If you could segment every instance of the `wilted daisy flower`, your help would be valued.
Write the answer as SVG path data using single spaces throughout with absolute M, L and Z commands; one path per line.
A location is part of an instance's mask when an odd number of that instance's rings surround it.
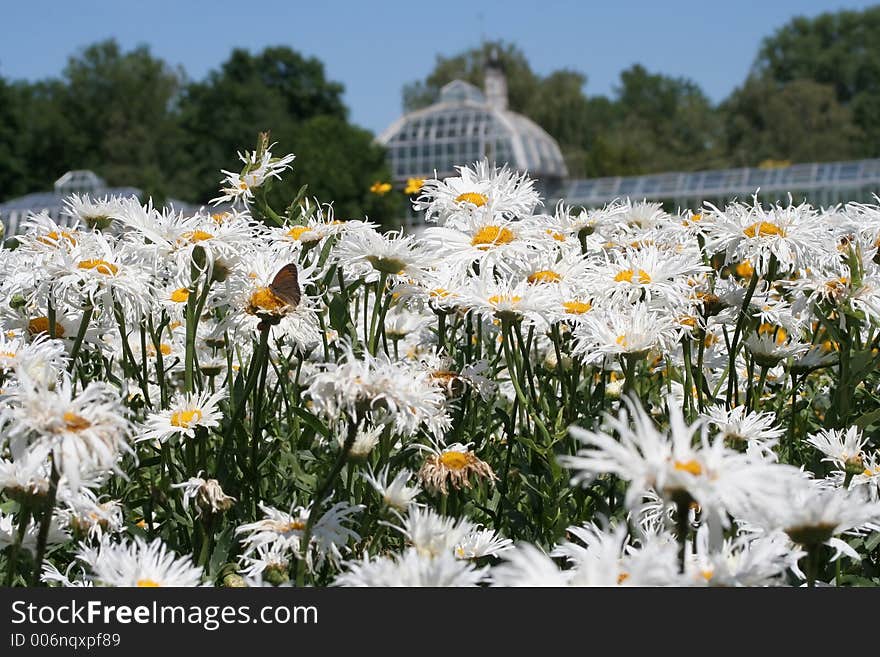
M 183 488 L 183 505 L 187 505 L 190 501 L 194 502 L 197 515 L 202 517 L 203 513 L 212 514 L 217 514 L 225 512 L 232 507 L 236 499 L 225 494 L 219 483 L 216 479 L 202 479 L 200 470 L 199 476 L 189 478 L 186 482 L 171 485 L 175 488 Z
M 412 476 L 412 472 L 406 469 L 399 471 L 392 481 L 388 482 L 389 467 L 387 464 L 378 474 L 368 473 L 361 473 L 364 478 L 382 498 L 383 502 L 392 509 L 405 510 L 413 503 L 421 490 L 418 486 L 407 486 Z
M 2 411 L 2 417 L 7 423 L 7 434 L 13 456 L 20 455 L 27 445 L 44 445 L 51 450 L 53 462 L 59 473 L 67 478 L 71 488 L 78 489 L 83 479 L 98 471 L 114 470 L 120 473 L 117 463 L 122 451 L 130 451 L 128 444 L 131 427 L 117 392 L 107 384 L 94 381 L 78 394 L 74 394 L 73 384 L 66 376 L 51 389 L 22 385 L 9 395 L 10 405 Z
M 486 159 L 474 163 L 473 167 L 457 166 L 459 176 L 440 180 L 434 179 L 426 180 L 421 187 L 420 194 L 413 204 L 415 211 L 425 210 L 425 219 L 428 223 L 437 221 L 450 225 L 466 220 L 477 213 L 518 218 L 529 215 L 541 201 L 534 189 L 534 182 L 524 174 L 518 174 L 505 167 L 499 169 L 492 166 Z
M 190 557 L 177 557 L 158 537 L 149 544 L 138 536 L 131 541 L 119 544 L 104 542 L 95 550 L 81 549 L 77 557 L 91 569 L 90 579 L 97 585 L 115 587 L 193 587 L 202 585 L 203 568 L 194 565 Z
M 155 441 L 164 442 L 173 438 L 194 438 L 197 428 L 213 428 L 219 426 L 219 421 L 222 416 L 218 405 L 225 397 L 225 391 L 212 394 L 208 390 L 200 393 L 183 394 L 176 393 L 168 409 L 151 414 L 147 419 L 145 429 L 138 437 L 137 441 Z
M 426 489 L 434 493 L 447 494 L 449 485 L 458 490 L 472 487 L 471 477 L 481 480 L 494 481 L 497 477 L 489 464 L 483 461 L 465 445 L 456 443 L 445 447 L 423 448 L 430 452 L 419 472 L 419 480 Z
M 238 173 L 222 170 L 226 177 L 222 182 L 221 195 L 210 202 L 214 204 L 229 202 L 236 203 L 240 201 L 247 203 L 253 200 L 254 194 L 253 190 L 261 186 L 268 180 L 273 178 L 280 179 L 281 173 L 290 168 L 295 157 L 292 153 L 276 159 L 272 156 L 271 149 L 275 144 L 271 144 L 257 152 L 251 152 L 237 153 L 245 167 Z
M 334 580 L 334 585 L 348 587 L 476 587 L 485 580 L 488 568 L 476 568 L 470 561 L 457 559 L 450 553 L 443 553 L 436 556 L 429 556 L 411 548 L 398 555 L 372 557 L 364 556 L 362 560 L 346 562 L 346 570 Z

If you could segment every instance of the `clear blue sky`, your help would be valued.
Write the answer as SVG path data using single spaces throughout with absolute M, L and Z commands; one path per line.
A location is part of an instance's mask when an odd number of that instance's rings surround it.
M 566 67 L 587 74 L 587 94 L 611 94 L 621 70 L 640 62 L 652 71 L 693 78 L 715 102 L 722 99 L 745 78 L 761 39 L 796 15 L 815 15 L 829 10 L 863 8 L 877 3 L 854 0 L 641 0 L 594 1 L 560 0 L 522 1 L 408 0 L 345 2 L 338 0 L 284 1 L 170 0 L 2 0 L 0 10 L 0 76 L 32 80 L 59 75 L 69 55 L 95 41 L 114 36 L 126 49 L 145 42 L 157 56 L 184 68 L 192 79 L 199 79 L 222 62 L 234 46 L 257 50 L 265 46 L 283 44 L 324 61 L 329 78 L 342 82 L 353 122 L 378 132 L 400 114 L 402 85 L 425 76 L 432 68 L 437 54 L 450 55 L 479 44 L 482 37 L 516 42 L 539 74 Z

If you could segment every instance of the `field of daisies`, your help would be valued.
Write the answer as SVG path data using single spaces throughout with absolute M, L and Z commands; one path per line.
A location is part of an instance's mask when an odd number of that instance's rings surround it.
M 622 200 L 600 209 L 545 208 L 528 177 L 482 163 L 460 168 L 458 177 L 424 181 L 411 203 L 428 227 L 417 235 L 384 232 L 367 220 L 334 217 L 332 207 L 301 196 L 284 208 L 269 207 L 266 190 L 294 164 L 294 157 L 274 157 L 265 138 L 224 180 L 216 203 L 192 216 L 146 206 L 133 198 L 69 197 L 64 220 L 34 214 L 0 253 L 0 584 L 28 586 L 861 586 L 880 584 L 880 263 L 880 206 L 853 204 L 822 209 L 803 204 L 761 204 L 758 199 L 667 214 L 659 204 Z

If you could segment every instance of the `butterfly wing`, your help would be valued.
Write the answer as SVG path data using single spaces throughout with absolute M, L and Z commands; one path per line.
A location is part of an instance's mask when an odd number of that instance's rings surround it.
M 283 267 L 278 271 L 269 287 L 271 292 L 278 298 L 290 306 L 295 308 L 299 303 L 301 299 L 301 291 L 298 279 L 298 272 L 297 265 L 293 263 L 289 263 Z

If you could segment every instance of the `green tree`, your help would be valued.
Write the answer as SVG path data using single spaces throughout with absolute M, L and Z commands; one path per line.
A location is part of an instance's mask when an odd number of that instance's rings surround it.
M 839 102 L 850 109 L 854 123 L 863 133 L 864 139 L 857 144 L 849 144 L 854 150 L 846 157 L 880 157 L 880 37 L 880 5 L 860 11 L 843 11 L 822 14 L 814 18 L 797 17 L 764 40 L 753 67 L 753 77 L 772 80 L 780 84 L 784 84 L 803 79 L 830 86 Z
M 485 65 L 491 56 L 496 55 L 507 76 L 509 106 L 514 111 L 523 112 L 535 98 L 539 83 L 539 78 L 532 70 L 524 54 L 514 45 L 501 42 L 487 42 L 483 46 L 469 50 L 451 57 L 437 56 L 434 68 L 423 81 L 418 81 L 405 85 L 403 91 L 403 105 L 406 112 L 424 107 L 436 101 L 440 90 L 446 83 L 456 79 L 467 81 L 481 88 L 483 87 Z
M 110 185 L 134 185 L 161 201 L 175 186 L 184 166 L 182 136 L 176 115 L 176 105 L 184 80 L 184 72 L 171 68 L 163 61 L 152 56 L 145 45 L 124 54 L 114 40 L 108 40 L 90 46 L 69 59 L 60 84 L 49 82 L 35 100 L 44 112 L 62 111 L 68 124 L 55 126 L 66 151 L 63 168 L 90 168 L 105 177 Z
M 585 95 L 586 76 L 574 70 L 558 70 L 546 76 L 536 75 L 520 49 L 502 42 L 491 42 L 451 57 L 439 56 L 433 70 L 424 80 L 406 85 L 403 91 L 404 109 L 412 110 L 434 102 L 441 87 L 454 79 L 462 79 L 478 86 L 483 86 L 485 63 L 496 53 L 507 77 L 510 109 L 531 117 L 559 142 L 571 176 L 576 177 L 644 173 L 672 168 L 697 169 L 717 164 L 723 157 L 719 150 L 722 144 L 721 125 L 714 107 L 693 81 L 649 73 L 639 64 L 623 72 L 615 98 Z
M 833 86 L 804 79 L 797 79 L 782 85 L 769 79 L 751 78 L 731 95 L 724 105 L 728 153 L 732 164 L 736 166 L 754 166 L 765 160 L 786 160 L 794 162 L 839 160 L 853 157 L 864 141 L 861 129 L 854 124 L 851 110 L 837 101 Z
M 19 99 L 15 89 L 0 76 L 0 199 L 26 192 L 26 183 L 25 162 L 20 154 L 18 136 L 21 132 Z
M 402 214 L 395 207 L 393 198 L 373 196 L 368 190 L 374 181 L 388 179 L 383 150 L 374 144 L 370 133 L 347 123 L 347 109 L 342 101 L 343 85 L 326 79 L 322 62 L 313 58 L 305 58 L 287 47 L 273 47 L 256 54 L 236 49 L 225 62 L 204 81 L 189 85 L 181 105 L 181 124 L 186 134 L 187 150 L 192 158 L 192 184 L 197 200 L 204 201 L 216 196 L 220 178 L 219 169 L 238 170 L 241 165 L 236 156 L 237 151 L 252 147 L 257 133 L 268 131 L 276 153 L 295 153 L 294 171 L 273 187 L 271 199 L 278 207 L 293 198 L 302 184 L 309 184 L 309 194 L 324 202 L 333 201 L 336 213 L 351 217 L 369 214 L 380 221 Z

